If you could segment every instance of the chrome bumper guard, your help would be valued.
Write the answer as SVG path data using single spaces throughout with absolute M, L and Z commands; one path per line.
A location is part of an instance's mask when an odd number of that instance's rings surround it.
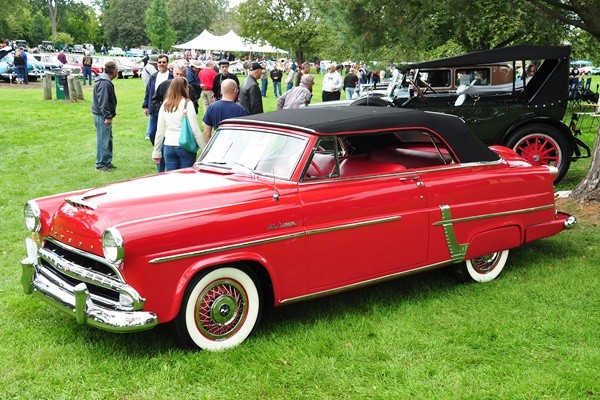
M 84 282 L 73 285 L 40 262 L 40 252 L 34 241 L 28 237 L 26 244 L 28 256 L 22 260 L 22 275 L 21 280 L 25 294 L 32 294 L 75 317 L 78 323 L 90 325 L 105 330 L 115 332 L 132 332 L 150 329 L 158 325 L 158 319 L 155 313 L 142 311 L 132 311 L 107 308 L 94 303 L 93 298 Z M 122 283 L 97 274 L 91 273 L 85 269 L 72 264 L 70 265 L 56 265 L 69 271 L 67 275 L 75 277 L 79 280 L 105 287 L 109 284 L 121 293 L 137 298 L 135 302 L 141 307 L 143 301 L 134 289 Z M 99 299 L 108 304 L 112 301 Z M 47 260 L 50 258 L 47 254 L 43 257 Z M 117 302 L 114 307 L 119 307 Z M 60 260 L 49 260 L 53 262 Z

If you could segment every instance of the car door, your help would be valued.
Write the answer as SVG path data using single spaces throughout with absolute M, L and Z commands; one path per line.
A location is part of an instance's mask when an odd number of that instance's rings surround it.
M 371 174 L 351 176 L 340 175 L 339 170 L 340 159 L 336 151 L 336 171 L 318 179 L 303 180 L 298 186 L 306 232 L 306 258 L 309 292 L 314 293 L 348 285 L 396 273 L 426 264 L 428 247 L 428 219 L 426 207 L 425 190 L 417 173 L 410 172 Z

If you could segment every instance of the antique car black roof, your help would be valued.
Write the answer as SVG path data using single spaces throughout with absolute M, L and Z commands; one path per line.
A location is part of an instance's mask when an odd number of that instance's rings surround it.
M 230 124 L 244 124 L 292 128 L 322 135 L 363 133 L 398 128 L 424 127 L 436 132 L 447 142 L 454 151 L 460 162 L 497 161 L 499 157 L 471 133 L 469 129 L 461 119 L 452 115 L 421 111 L 417 110 L 382 107 L 366 106 L 362 107 L 345 107 L 303 108 L 292 110 L 284 110 L 225 120 L 220 127 Z
M 417 63 L 403 65 L 402 68 L 408 69 L 423 68 L 449 67 L 471 65 L 485 64 L 509 61 L 555 59 L 561 59 L 570 57 L 571 46 L 552 46 L 530 45 L 517 45 L 488 50 L 484 50 L 456 56 Z

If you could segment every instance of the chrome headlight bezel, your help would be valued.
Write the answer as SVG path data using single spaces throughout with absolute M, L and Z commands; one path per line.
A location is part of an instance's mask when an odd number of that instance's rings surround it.
M 25 204 L 24 209 L 24 214 L 25 224 L 27 228 L 30 232 L 39 232 L 41 228 L 41 213 L 40 209 L 38 205 L 34 200 L 30 200 Z
M 122 261 L 124 257 L 124 242 L 122 237 L 119 231 L 114 226 L 104 231 L 102 238 L 102 245 L 104 257 L 111 263 L 118 263 Z

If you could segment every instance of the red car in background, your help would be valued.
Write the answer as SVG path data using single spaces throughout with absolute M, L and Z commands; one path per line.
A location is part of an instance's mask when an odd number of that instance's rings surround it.
M 100 62 L 99 58 L 92 57 L 93 62 L 92 65 L 92 73 L 93 79 L 104 71 L 104 64 Z M 82 61 L 84 56 L 79 54 L 67 54 L 67 60 L 71 63 L 78 64 L 83 72 L 83 65 Z
M 186 347 L 220 350 L 236 346 L 248 337 L 265 309 L 332 294 L 434 268 L 451 267 L 462 281 L 488 282 L 496 278 L 506 266 L 510 249 L 556 234 L 576 223 L 574 217 L 556 210 L 552 183 L 559 170 L 554 166 L 530 164 L 507 147 L 483 145 L 457 116 L 412 110 L 380 107 L 342 107 L 286 110 L 228 120 L 221 124 L 194 167 L 88 189 L 30 200 L 25 207 L 25 223 L 32 236 L 26 240 L 28 257 L 22 261 L 24 290 L 67 312 L 79 322 L 118 333 L 148 329 L 172 321 L 179 341 Z

